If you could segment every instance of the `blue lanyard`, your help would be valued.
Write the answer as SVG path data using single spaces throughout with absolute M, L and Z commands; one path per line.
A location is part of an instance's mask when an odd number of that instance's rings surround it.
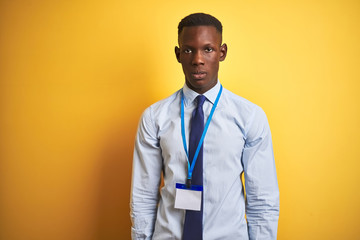
M 194 167 L 199 153 L 204 139 L 210 123 L 213 115 L 218 103 L 223 89 L 222 85 L 220 85 L 220 89 L 218 93 L 217 97 L 211 110 L 210 114 L 204 127 L 204 130 L 202 134 L 201 138 L 198 144 L 194 157 L 190 166 L 188 150 L 187 149 L 186 137 L 185 133 L 184 112 L 184 94 L 182 90 L 181 94 L 181 126 L 183 143 L 184 149 L 186 153 L 187 157 L 188 169 L 188 179 L 191 179 Z

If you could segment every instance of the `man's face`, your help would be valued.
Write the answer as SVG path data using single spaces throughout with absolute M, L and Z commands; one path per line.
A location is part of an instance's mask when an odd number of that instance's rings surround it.
M 218 77 L 219 62 L 224 60 L 226 56 L 227 50 L 226 44 L 221 45 L 222 37 L 221 35 L 214 26 L 193 26 L 191 27 L 184 27 L 179 37 L 179 47 L 175 47 L 175 52 L 178 62 L 182 64 L 183 71 L 185 76 L 187 86 L 201 95 L 216 85 Z

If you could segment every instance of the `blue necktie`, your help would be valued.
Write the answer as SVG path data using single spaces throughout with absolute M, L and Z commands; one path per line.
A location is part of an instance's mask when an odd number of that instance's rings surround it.
M 202 95 L 197 95 L 197 106 L 192 115 L 190 135 L 189 144 L 189 161 L 192 161 L 196 151 L 199 142 L 204 129 L 204 121 L 203 104 L 206 98 L 206 97 Z M 201 206 L 201 211 L 186 210 L 183 233 L 183 240 L 202 240 L 202 227 L 203 205 L 203 200 Z M 201 146 L 200 152 L 199 152 L 193 172 L 191 181 L 192 185 L 203 185 L 203 146 Z

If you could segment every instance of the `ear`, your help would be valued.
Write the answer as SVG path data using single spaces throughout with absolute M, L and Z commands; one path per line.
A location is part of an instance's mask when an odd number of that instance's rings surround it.
M 180 63 L 180 48 L 176 46 L 175 49 L 175 54 L 178 62 Z
M 220 61 L 224 61 L 227 55 L 227 46 L 225 42 L 220 48 Z

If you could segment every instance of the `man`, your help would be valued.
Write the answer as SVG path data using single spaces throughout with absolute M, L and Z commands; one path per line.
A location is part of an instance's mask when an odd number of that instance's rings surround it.
M 134 151 L 131 199 L 132 239 L 184 239 L 206 240 L 219 239 L 223 240 L 248 239 L 276 239 L 279 210 L 279 194 L 269 126 L 265 114 L 261 108 L 223 88 L 218 80 L 219 62 L 225 60 L 227 52 L 227 45 L 222 43 L 222 24 L 215 18 L 209 14 L 197 13 L 185 17 L 178 25 L 178 47 L 175 47 L 176 59 L 181 63 L 185 77 L 184 87 L 169 97 L 154 104 L 145 110 L 140 121 Z M 244 172 L 246 195 L 245 199 L 241 176 Z M 159 192 L 161 175 L 163 173 L 164 185 Z

